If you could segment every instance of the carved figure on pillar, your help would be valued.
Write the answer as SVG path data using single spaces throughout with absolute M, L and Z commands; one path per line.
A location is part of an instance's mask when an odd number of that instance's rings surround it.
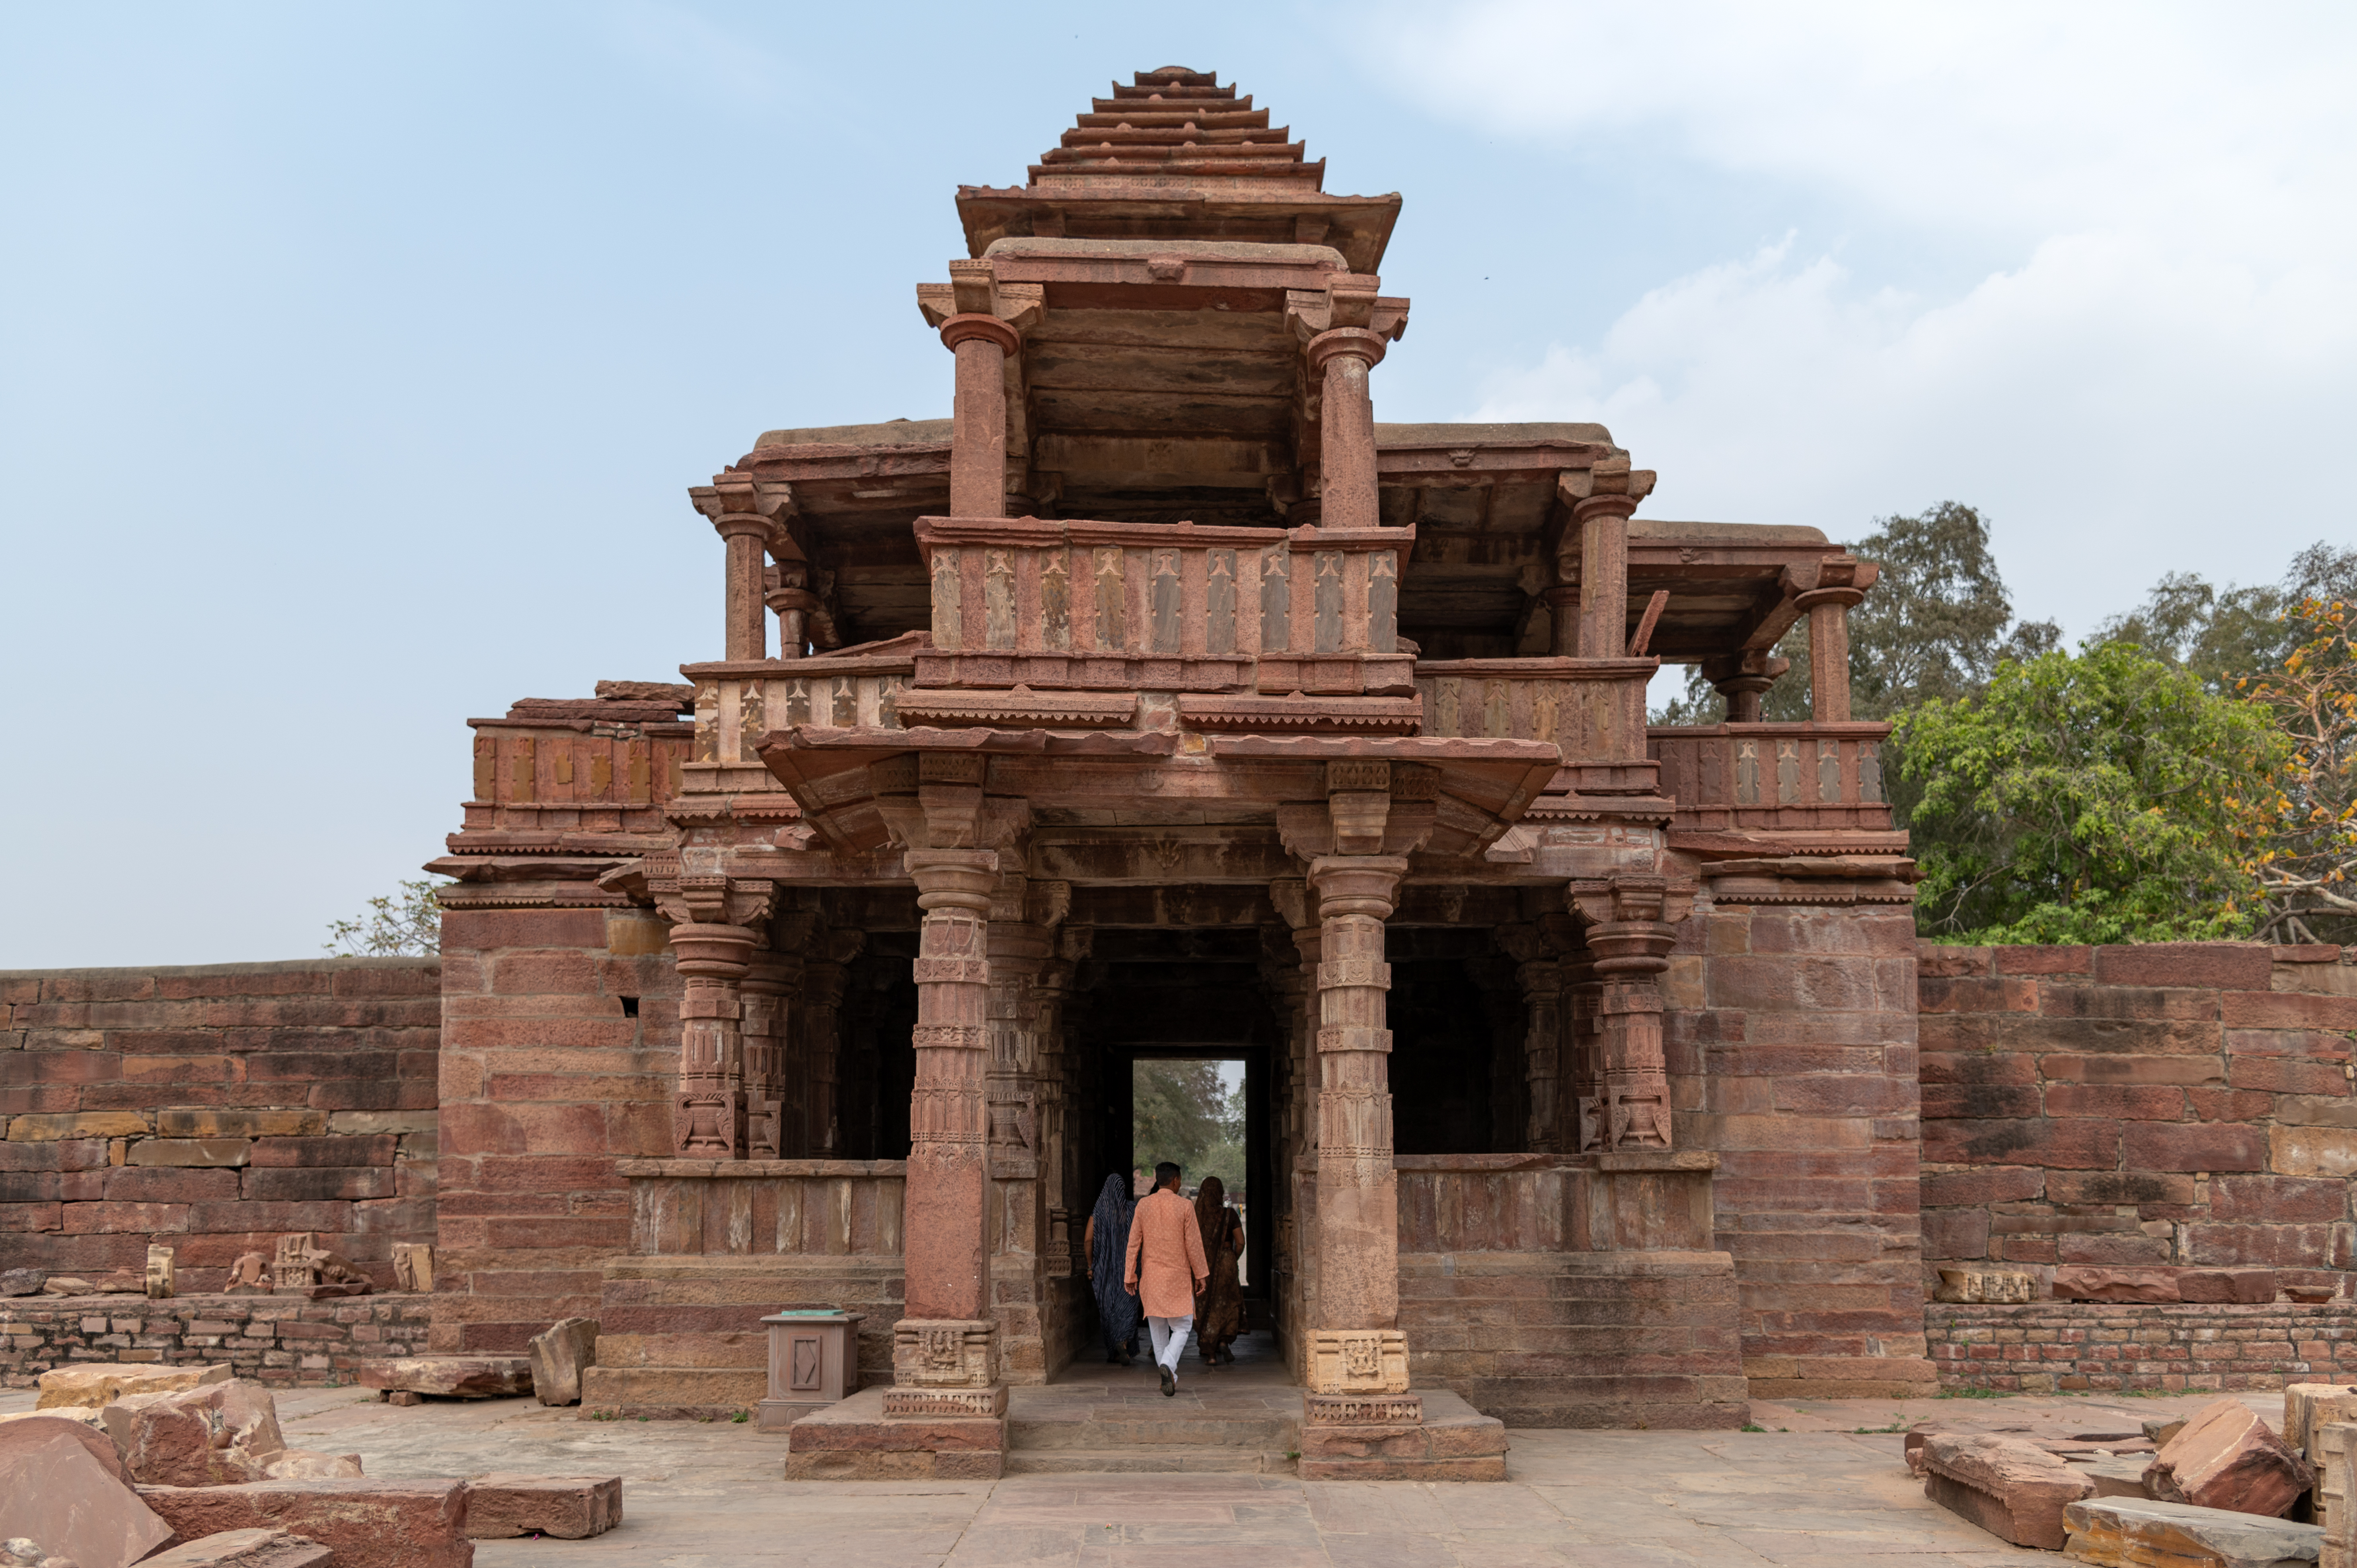
M 1657 983 L 1676 940 L 1675 927 L 1690 914 L 1695 889 L 1659 876 L 1631 875 L 1570 885 L 1569 897 L 1582 922 L 1596 980 L 1582 986 L 1594 1006 L 1592 1045 L 1579 1055 L 1580 1079 L 1575 1083 L 1580 1153 L 1670 1148 L 1673 1139 L 1671 1105 L 1662 1031 L 1663 999 Z

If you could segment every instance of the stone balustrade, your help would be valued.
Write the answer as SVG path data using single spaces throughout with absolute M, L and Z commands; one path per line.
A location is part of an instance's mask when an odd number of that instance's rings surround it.
M 1415 668 L 1414 681 L 1423 706 L 1420 734 L 1427 736 L 1534 739 L 1557 744 L 1571 775 L 1560 784 L 1584 793 L 1650 793 L 1657 769 L 1648 754 L 1644 719 L 1647 683 L 1659 663 L 1651 658 L 1610 660 L 1531 658 L 1421 661 Z
M 1890 727 L 1878 723 L 1763 724 L 1685 728 L 1658 727 L 1647 730 L 1648 750 L 1660 764 L 1662 791 L 1678 801 L 1677 828 L 1688 832 L 1888 830 L 1891 825 L 1882 756 Z
M 619 1162 L 619 1173 L 630 1183 L 633 1256 L 896 1256 L 901 1251 L 905 1161 L 633 1159 Z

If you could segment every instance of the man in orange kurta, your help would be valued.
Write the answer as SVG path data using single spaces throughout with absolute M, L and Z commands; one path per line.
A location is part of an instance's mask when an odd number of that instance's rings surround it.
M 1210 1273 L 1193 1206 L 1178 1192 L 1181 1167 L 1165 1161 L 1156 1166 L 1156 1189 L 1139 1202 L 1132 1223 L 1125 1270 L 1125 1288 L 1138 1295 L 1149 1327 L 1162 1391 L 1167 1398 L 1176 1393 L 1176 1369 L 1192 1324 L 1195 1295 L 1208 1281 Z

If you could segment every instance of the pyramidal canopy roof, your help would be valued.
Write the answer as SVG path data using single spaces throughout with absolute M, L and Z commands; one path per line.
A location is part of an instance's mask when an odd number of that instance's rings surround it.
M 996 241 L 1011 237 L 1224 240 L 1275 243 L 1323 243 L 1340 249 L 1353 272 L 1376 272 L 1402 201 L 1396 193 L 1373 197 L 1333 196 L 1323 192 L 1324 161 L 1308 161 L 1304 143 L 1291 140 L 1289 127 L 1269 125 L 1270 114 L 1209 72 L 1172 66 L 1136 73 L 1133 85 L 1114 84 L 1028 172 L 1028 184 L 1015 188 L 961 187 L 957 200 L 971 255 L 979 257 Z

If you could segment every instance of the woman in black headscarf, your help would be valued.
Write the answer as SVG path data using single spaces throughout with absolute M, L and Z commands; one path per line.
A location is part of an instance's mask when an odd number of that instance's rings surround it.
M 1129 1179 L 1117 1174 L 1107 1176 L 1085 1229 L 1083 1241 L 1109 1364 L 1132 1365 L 1140 1309 L 1140 1298 L 1125 1288 L 1124 1279 L 1133 1208 Z

